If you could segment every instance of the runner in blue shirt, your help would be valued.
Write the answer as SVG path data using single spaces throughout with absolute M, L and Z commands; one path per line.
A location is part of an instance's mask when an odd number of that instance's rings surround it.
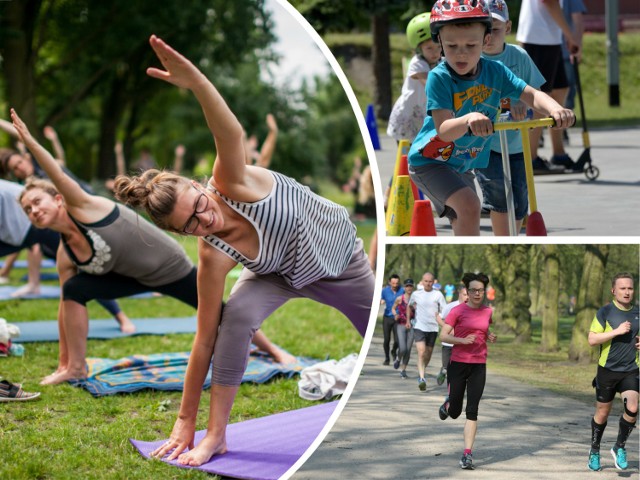
M 400 284 L 400 277 L 396 274 L 392 274 L 388 280 L 388 285 L 381 291 L 381 304 L 384 303 L 385 307 L 383 315 L 383 347 L 385 355 L 385 360 L 382 365 L 390 365 L 390 353 L 394 358 L 394 368 L 398 369 L 399 361 L 397 358 L 398 342 L 395 327 L 395 318 L 392 312 L 392 308 L 395 302 L 396 298 L 404 294 L 404 289 Z M 393 346 L 390 352 L 390 342 L 392 333 L 394 339 Z

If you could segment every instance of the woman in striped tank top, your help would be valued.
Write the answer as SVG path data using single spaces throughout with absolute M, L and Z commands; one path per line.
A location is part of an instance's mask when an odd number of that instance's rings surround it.
M 346 315 L 362 336 L 366 332 L 373 298 L 374 278 L 366 256 L 345 208 L 312 193 L 308 188 L 285 176 L 263 168 L 246 165 L 242 127 L 212 83 L 188 60 L 157 37 L 151 36 L 150 43 L 165 69 L 149 68 L 146 72 L 151 76 L 192 91 L 201 105 L 216 144 L 217 158 L 207 188 L 173 173 L 150 170 L 137 177 L 120 176 L 116 180 L 116 197 L 134 207 L 144 209 L 155 224 L 166 230 L 199 237 L 198 302 L 198 327 L 189 362 L 179 415 L 169 440 L 151 454 L 196 467 L 206 462 L 214 455 L 227 452 L 225 432 L 229 416 L 248 357 L 251 335 L 272 312 L 291 298 L 309 298 L 336 308 Z M 197 446 L 184 453 L 185 449 L 193 446 L 196 418 L 202 387 L 214 351 L 210 413 L 207 434 Z M 222 312 L 222 301 L 226 276 L 239 262 L 246 266 L 232 291 Z

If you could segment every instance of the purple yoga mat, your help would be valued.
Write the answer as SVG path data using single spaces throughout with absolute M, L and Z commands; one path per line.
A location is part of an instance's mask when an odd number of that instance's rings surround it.
M 338 403 L 337 401 L 231 424 L 227 428 L 227 453 L 219 456 L 215 456 L 208 462 L 199 467 L 185 467 L 173 461 L 168 463 L 185 468 L 195 468 L 209 473 L 241 479 L 260 480 L 275 480 L 282 476 L 304 453 L 322 430 Z M 130 439 L 132 443 L 144 457 L 149 458 L 149 453 L 167 440 L 147 442 Z M 199 443 L 206 431 L 196 431 L 195 444 Z

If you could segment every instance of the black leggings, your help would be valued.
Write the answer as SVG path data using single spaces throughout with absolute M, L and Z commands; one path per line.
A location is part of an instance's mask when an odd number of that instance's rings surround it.
M 43 253 L 47 258 L 56 259 L 56 253 L 60 239 L 59 233 L 49 229 L 39 229 L 34 226 L 31 226 L 20 245 L 10 245 L 0 241 L 0 257 L 19 252 L 25 248 L 29 248 L 36 244 L 40 244 Z
M 457 362 L 451 361 L 447 372 L 447 376 L 449 388 L 449 404 L 448 413 L 451 418 L 458 418 L 461 413 L 465 390 L 467 390 L 466 419 L 470 420 L 477 420 L 479 402 L 482 396 L 486 380 L 486 364 L 477 364 Z
M 44 256 L 50 259 L 56 260 L 57 251 L 60 240 L 60 234 L 50 229 L 39 229 L 32 225 L 29 229 L 21 245 L 15 246 L 0 242 L 0 257 L 19 252 L 26 248 L 30 248 L 39 243 L 42 252 Z M 121 312 L 121 308 L 115 300 L 109 299 L 105 299 L 101 298 L 95 298 L 99 304 L 115 317 Z
M 383 348 L 385 356 L 385 360 L 390 360 L 390 345 L 392 335 L 393 337 L 393 345 L 391 349 L 391 353 L 394 358 L 396 354 L 398 349 L 398 343 L 395 328 L 395 318 L 392 316 L 383 316 Z
M 114 299 L 152 291 L 158 292 L 175 298 L 197 309 L 197 277 L 195 266 L 186 276 L 179 280 L 167 284 L 152 287 L 144 285 L 132 278 L 111 272 L 104 275 L 94 275 L 82 272 L 67 280 L 63 286 L 63 300 L 71 300 L 84 305 L 89 301 L 99 298 Z

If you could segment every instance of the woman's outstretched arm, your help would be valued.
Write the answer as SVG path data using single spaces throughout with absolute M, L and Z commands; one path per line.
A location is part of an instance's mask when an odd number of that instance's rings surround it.
M 27 126 L 19 116 L 15 110 L 11 108 L 11 119 L 20 139 L 34 156 L 38 163 L 42 168 L 64 198 L 67 204 L 78 206 L 86 202 L 90 195 L 85 192 L 76 181 L 66 174 L 59 163 L 54 158 L 31 134 Z
M 76 181 L 67 174 L 57 160 L 41 145 L 34 138 L 25 124 L 15 111 L 11 108 L 11 118 L 21 140 L 30 151 L 64 199 L 67 208 L 71 214 L 81 222 L 94 222 L 102 218 L 113 208 L 114 204 L 111 200 L 90 194 L 84 191 Z
M 208 126 L 214 137 L 218 158 L 214 165 L 215 178 L 225 178 L 225 183 L 234 184 L 244 184 L 246 169 L 243 139 L 243 129 L 237 119 L 213 84 L 208 80 L 206 76 L 185 57 L 154 35 L 150 39 L 150 44 L 165 70 L 154 68 L 148 68 L 147 72 L 151 77 L 163 80 L 179 87 L 191 90 L 195 95 L 203 110 Z

